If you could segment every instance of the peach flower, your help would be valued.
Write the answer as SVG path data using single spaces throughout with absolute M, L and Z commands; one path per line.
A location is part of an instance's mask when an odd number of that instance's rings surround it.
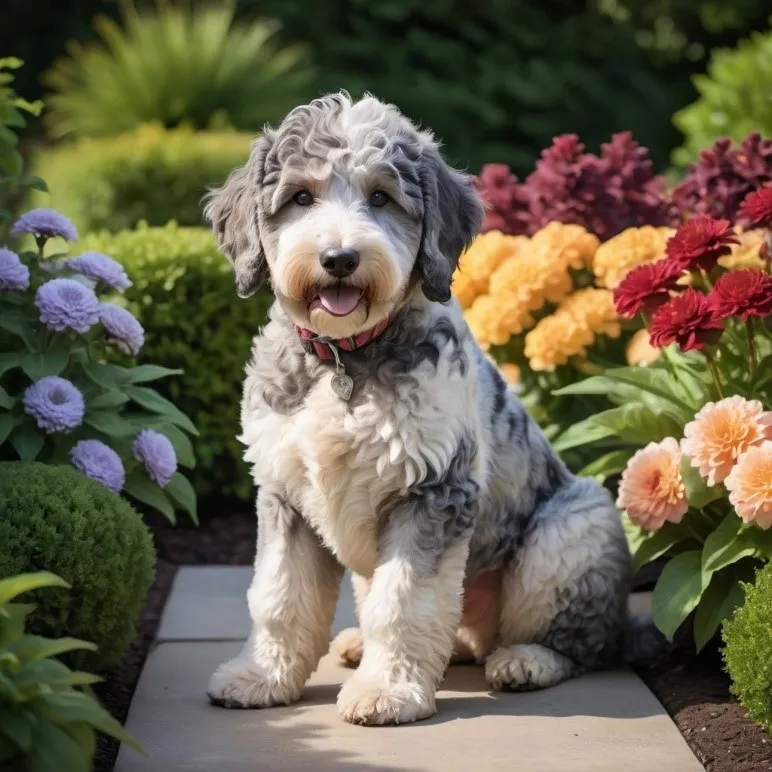
M 750 448 L 740 455 L 736 464 L 724 482 L 729 492 L 729 499 L 740 517 L 747 523 L 753 522 L 762 529 L 769 529 L 772 525 L 772 441 L 766 441 L 761 444 Z
M 681 447 L 684 454 L 690 457 L 692 466 L 698 469 L 710 486 L 723 482 L 728 476 L 741 453 L 767 439 L 772 439 L 772 413 L 765 413 L 762 404 L 756 400 L 747 400 L 739 396 L 732 396 L 715 403 L 707 403 L 696 415 L 694 420 L 685 426 Z
M 681 455 L 678 440 L 669 436 L 659 443 L 652 442 L 635 454 L 629 461 L 622 475 L 617 502 L 617 506 L 625 511 L 632 522 L 652 532 L 661 528 L 665 521 L 679 523 L 688 509 L 684 482 L 680 473 Z

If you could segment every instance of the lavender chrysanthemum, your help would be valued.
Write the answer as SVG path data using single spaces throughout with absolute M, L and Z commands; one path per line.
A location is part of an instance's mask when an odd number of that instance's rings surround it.
M 49 432 L 68 432 L 80 425 L 85 413 L 85 404 L 84 397 L 74 384 L 68 380 L 57 376 L 47 376 L 37 381 L 26 389 L 22 399 L 25 412 L 34 418 L 39 428 Z
M 0 248 L 0 290 L 13 290 L 22 291 L 28 289 L 30 274 L 28 267 L 22 263 L 18 255 L 9 249 L 5 248 Z
M 93 290 L 72 279 L 58 278 L 49 281 L 40 286 L 36 294 L 35 303 L 40 313 L 40 319 L 48 328 L 58 332 L 70 329 L 82 334 L 86 332 L 99 321 L 99 301 Z
M 29 233 L 42 240 L 54 237 L 60 237 L 67 241 L 76 241 L 78 237 L 77 231 L 70 219 L 50 208 L 38 208 L 25 213 L 17 220 L 12 229 L 13 234 Z
M 130 355 L 136 355 L 144 343 L 144 329 L 137 319 L 127 310 L 112 304 L 103 303 L 100 307 L 99 317 L 109 336 L 109 342 L 113 342 L 123 352 Z
M 142 463 L 149 477 L 162 488 L 166 487 L 177 470 L 177 459 L 173 446 L 166 436 L 151 429 L 145 429 L 140 432 L 133 445 L 134 456 Z
M 126 474 L 122 461 L 116 452 L 105 444 L 97 440 L 84 440 L 77 443 L 71 452 L 71 460 L 76 469 L 85 475 L 101 483 L 109 489 L 117 493 L 121 491 L 125 483 Z
M 67 260 L 63 267 L 70 269 L 95 281 L 99 281 L 112 288 L 123 290 L 131 287 L 132 283 L 121 264 L 106 255 L 96 252 L 86 252 L 78 256 Z

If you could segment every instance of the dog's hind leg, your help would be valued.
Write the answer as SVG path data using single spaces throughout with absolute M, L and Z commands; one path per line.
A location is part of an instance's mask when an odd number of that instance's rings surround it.
M 605 490 L 591 479 L 575 479 L 559 489 L 535 511 L 528 533 L 511 567 L 505 572 L 502 589 L 503 599 L 499 633 L 499 647 L 490 654 L 486 662 L 486 677 L 494 688 L 530 689 L 543 688 L 607 663 L 619 655 L 627 624 L 627 598 L 630 576 L 630 558 L 619 515 Z
M 299 513 L 278 495 L 261 487 L 258 496 L 258 545 L 253 582 L 248 592 L 248 602 L 252 623 L 252 631 L 240 655 L 220 667 L 210 679 L 208 693 L 212 703 L 226 707 L 258 708 L 290 703 L 298 699 L 305 683 L 329 645 L 329 630 L 338 595 L 342 568 L 329 551 L 323 546 Z

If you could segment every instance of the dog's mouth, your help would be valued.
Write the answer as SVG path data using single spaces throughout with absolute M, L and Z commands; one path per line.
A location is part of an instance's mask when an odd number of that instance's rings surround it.
M 355 311 L 363 300 L 363 289 L 339 282 L 337 284 L 317 288 L 316 295 L 309 305 L 309 312 L 319 308 L 336 317 L 344 317 Z

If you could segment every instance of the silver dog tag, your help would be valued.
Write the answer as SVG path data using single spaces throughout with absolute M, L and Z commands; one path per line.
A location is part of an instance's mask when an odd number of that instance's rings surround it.
M 332 376 L 331 385 L 333 391 L 342 401 L 349 401 L 353 391 L 353 379 L 345 373 L 345 371 L 341 368 Z

